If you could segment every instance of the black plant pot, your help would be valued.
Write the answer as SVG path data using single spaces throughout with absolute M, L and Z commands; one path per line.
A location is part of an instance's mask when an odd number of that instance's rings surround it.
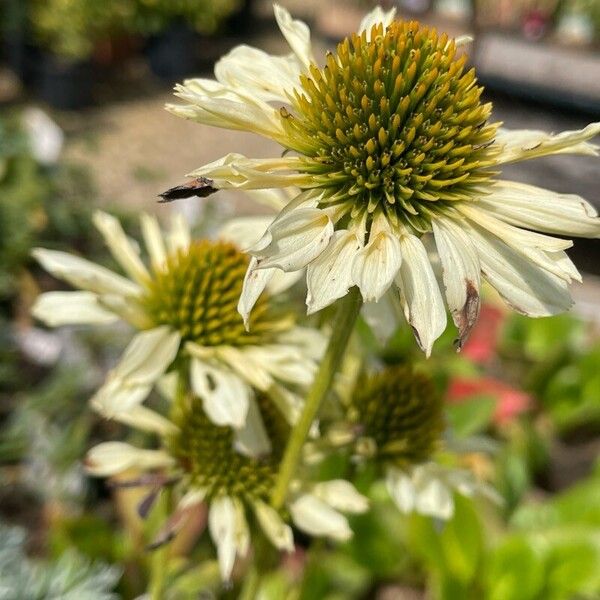
M 197 67 L 197 34 L 186 23 L 176 22 L 171 25 L 163 32 L 149 39 L 146 49 L 146 54 L 151 71 L 162 80 L 172 83 L 194 73 Z
M 8 67 L 16 74 L 25 86 L 30 86 L 34 84 L 38 72 L 41 56 L 39 48 L 25 41 L 24 36 L 17 34 L 8 34 L 4 42 L 4 53 Z
M 67 110 L 73 110 L 83 108 L 90 105 L 92 101 L 92 91 L 93 71 L 91 62 L 86 60 L 75 61 L 59 57 L 49 53 L 43 55 L 39 67 L 39 75 L 37 79 L 37 92 L 40 98 L 55 108 Z

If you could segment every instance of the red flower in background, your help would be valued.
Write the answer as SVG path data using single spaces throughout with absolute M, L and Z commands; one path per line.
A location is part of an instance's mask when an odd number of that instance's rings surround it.
M 459 403 L 477 395 L 484 395 L 493 397 L 496 401 L 496 406 L 494 414 L 494 422 L 498 425 L 507 424 L 521 414 L 532 408 L 534 401 L 530 395 L 491 377 L 484 377 L 477 379 L 459 378 L 453 379 L 450 383 L 447 396 L 450 403 Z
M 463 347 L 461 352 L 474 362 L 481 364 L 489 363 L 495 354 L 501 327 L 505 318 L 505 313 L 499 308 L 489 305 L 483 305 L 481 309 L 479 319 L 477 324 L 471 333 L 469 338 Z

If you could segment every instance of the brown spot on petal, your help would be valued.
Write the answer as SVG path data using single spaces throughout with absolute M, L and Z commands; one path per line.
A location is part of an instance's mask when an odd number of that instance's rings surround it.
M 198 177 L 186 183 L 171 188 L 158 195 L 162 198 L 159 202 L 163 203 L 185 198 L 195 197 L 204 198 L 218 191 L 218 189 L 212 186 L 213 180 L 203 177 Z
M 458 328 L 459 336 L 455 343 L 456 348 L 458 352 L 461 350 L 471 331 L 478 319 L 480 308 L 480 297 L 477 289 L 472 281 L 466 279 L 466 301 L 461 311 L 453 313 L 454 321 Z

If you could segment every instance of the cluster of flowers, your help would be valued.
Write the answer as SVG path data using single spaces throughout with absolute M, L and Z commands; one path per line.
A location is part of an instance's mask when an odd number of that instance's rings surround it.
M 345 514 L 367 511 L 369 502 L 347 480 L 313 482 L 301 465 L 288 488 L 284 507 L 271 504 L 271 494 L 289 441 L 303 415 L 305 394 L 327 362 L 321 358 L 341 332 L 300 325 L 281 294 L 306 275 L 308 314 L 318 311 L 359 290 L 364 320 L 385 338 L 404 317 L 427 356 L 446 326 L 446 305 L 458 330 L 459 349 L 478 318 L 483 278 L 494 287 L 513 309 L 531 316 L 551 315 L 571 307 L 568 283 L 581 278 L 565 252 L 572 242 L 548 234 L 600 237 L 600 225 L 594 208 L 582 198 L 495 178 L 503 164 L 559 153 L 596 155 L 598 149 L 587 141 L 600 131 L 600 124 L 552 136 L 538 131 L 508 131 L 489 121 L 491 106 L 480 101 L 482 91 L 458 50 L 469 39 L 452 40 L 418 24 L 394 21 L 394 11 L 373 10 L 362 22 L 358 33 L 343 41 L 321 67 L 314 58 L 308 27 L 275 5 L 276 19 L 292 53 L 275 57 L 249 46 L 237 47 L 215 65 L 215 79 L 190 79 L 176 89 L 186 104 L 167 107 L 175 114 L 208 125 L 256 133 L 279 143 L 286 152 L 282 158 L 254 159 L 232 153 L 191 173 L 192 181 L 175 192 L 206 196 L 226 187 L 248 190 L 278 212 L 274 217 L 239 219 L 226 224 L 214 240 L 193 240 L 183 219 L 176 218 L 164 236 L 154 216 L 142 215 L 141 229 L 149 260 L 147 264 L 115 218 L 98 211 L 94 221 L 124 276 L 73 255 L 38 248 L 34 256 L 46 270 L 80 290 L 45 293 L 38 298 L 33 314 L 49 325 L 127 323 L 138 331 L 90 404 L 101 415 L 158 436 L 158 448 L 146 450 L 116 440 L 93 447 L 85 460 L 89 472 L 98 476 L 149 472 L 156 482 L 173 487 L 176 500 L 166 532 L 171 535 L 201 503 L 209 506 L 209 530 L 216 544 L 222 577 L 230 578 L 236 556 L 246 555 L 251 542 L 249 513 L 278 550 L 294 549 L 292 523 L 307 533 L 345 541 L 352 533 Z M 366 375 L 357 385 L 338 379 L 336 423 L 310 422 L 312 440 L 324 452 L 347 452 L 354 464 L 371 461 L 385 476 L 389 493 L 400 509 L 449 519 L 453 511 L 453 493 L 496 495 L 467 472 L 434 462 L 444 434 L 443 403 L 427 376 L 405 366 Z M 168 400 L 164 415 L 151 409 L 144 402 L 155 387 Z

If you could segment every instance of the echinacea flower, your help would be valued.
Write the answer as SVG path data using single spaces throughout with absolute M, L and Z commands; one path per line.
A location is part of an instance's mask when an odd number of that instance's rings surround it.
M 94 220 L 114 258 L 128 277 L 68 253 L 44 249 L 35 249 L 33 255 L 47 271 L 82 291 L 50 292 L 39 295 L 32 313 L 51 327 L 69 324 L 100 324 L 123 320 L 138 330 L 120 360 L 92 399 L 94 407 L 108 417 L 142 410 L 141 404 L 157 381 L 172 367 L 175 360 L 184 361 L 194 390 L 202 399 L 204 410 L 216 424 L 243 428 L 253 403 L 254 389 L 269 394 L 291 422 L 295 419 L 301 403 L 298 393 L 310 384 L 324 342 L 317 331 L 299 327 L 265 295 L 253 313 L 252 332 L 247 332 L 236 308 L 249 258 L 228 241 L 192 240 L 184 220 L 175 218 L 171 229 L 164 238 L 156 219 L 147 215 L 141 216 L 141 227 L 149 258 L 149 266 L 143 262 L 137 245 L 127 237 L 117 219 L 103 212 L 96 212 Z
M 435 452 L 440 448 L 445 426 L 443 413 L 444 404 L 431 379 L 422 373 L 405 366 L 395 366 L 372 375 L 357 385 L 348 408 L 346 422 L 338 424 L 329 439 L 340 439 L 344 445 L 351 441 L 354 458 L 357 462 L 370 461 L 384 477 L 391 498 L 403 513 L 413 512 L 448 520 L 454 513 L 454 493 L 470 496 L 478 494 L 497 501 L 499 497 L 490 486 L 477 480 L 470 471 L 434 462 Z
M 204 502 L 209 508 L 208 524 L 211 537 L 216 545 L 221 574 L 224 580 L 230 579 L 236 556 L 247 555 L 251 539 L 247 516 L 250 511 L 268 539 L 280 550 L 290 552 L 294 547 L 292 530 L 283 515 L 267 504 L 290 428 L 267 396 L 258 393 L 253 409 L 259 412 L 270 450 L 259 457 L 248 456 L 237 451 L 236 431 L 229 427 L 216 425 L 208 418 L 202 403 L 193 393 L 174 396 L 169 419 L 144 407 L 144 419 L 126 419 L 127 424 L 157 434 L 161 441 L 160 449 L 143 449 L 121 442 L 105 442 L 91 449 L 85 461 L 88 472 L 97 476 L 110 477 L 130 469 L 140 474 L 139 481 L 145 481 L 144 474 L 153 475 L 156 481 L 173 486 L 176 500 L 172 515 L 165 524 L 156 543 L 170 539 L 185 523 L 185 516 Z M 367 500 L 344 479 L 312 483 L 293 481 L 286 505 L 286 510 L 294 524 L 308 534 L 340 541 L 347 540 L 352 534 L 347 519 L 341 512 L 358 513 L 367 510 Z
M 363 19 L 358 33 L 344 40 L 320 64 L 313 55 L 308 27 L 275 4 L 275 18 L 292 51 L 286 56 L 274 56 L 247 46 L 236 47 L 215 65 L 215 79 L 191 79 L 176 87 L 176 93 L 186 104 L 167 106 L 173 114 L 213 126 L 256 133 L 279 143 L 285 151 L 281 157 L 261 159 L 230 154 L 191 173 L 205 187 L 202 196 L 221 188 L 255 189 L 297 187 L 301 190 L 278 215 L 249 253 L 253 255 L 238 308 L 247 322 L 252 307 L 276 269 L 291 272 L 307 267 L 308 313 L 319 311 L 358 285 L 364 301 L 378 301 L 388 290 L 394 294 L 419 343 L 427 355 L 447 324 L 444 301 L 424 242 L 433 237 L 441 263 L 446 303 L 459 332 L 459 348 L 478 318 L 482 275 L 517 312 L 536 317 L 560 313 L 572 305 L 568 284 L 581 276 L 565 252 L 573 242 L 550 235 L 600 237 L 600 222 L 594 208 L 581 197 L 497 178 L 504 164 L 555 154 L 597 155 L 597 147 L 587 142 L 600 132 L 600 123 L 554 135 L 538 131 L 507 131 L 490 121 L 492 106 L 482 100 L 474 69 L 466 70 L 466 56 L 456 52 L 466 39 L 453 40 L 415 22 L 395 21 L 394 11 L 384 12 L 378 7 Z

